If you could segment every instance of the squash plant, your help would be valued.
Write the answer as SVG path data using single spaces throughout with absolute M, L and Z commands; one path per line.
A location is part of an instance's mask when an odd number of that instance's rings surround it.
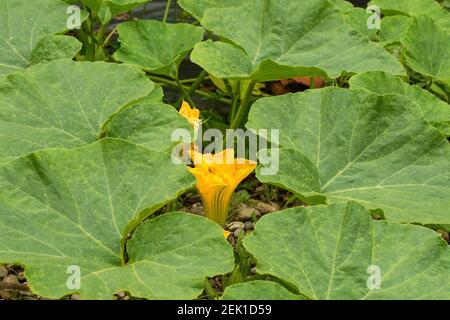
M 436 0 L 374 0 L 369 3 L 381 10 L 381 29 L 369 29 L 366 21 L 374 14 L 343 0 L 189 0 L 167 1 L 163 19 L 145 19 L 153 4 L 146 0 L 1 0 L 0 5 L 0 263 L 23 266 L 28 285 L 36 295 L 57 299 L 77 293 L 84 299 L 112 299 L 119 291 L 142 299 L 406 299 L 450 299 L 450 248 L 441 235 L 450 233 L 450 11 Z M 186 141 L 194 165 L 174 164 L 172 132 L 182 129 L 195 137 L 202 123 L 217 129 L 279 130 L 279 140 L 271 142 L 269 151 L 279 154 L 279 168 L 273 175 L 264 174 L 264 150 L 260 150 L 259 164 L 247 159 L 235 159 L 231 150 L 206 155 L 193 141 Z M 230 234 L 226 222 L 230 219 L 233 190 L 256 168 L 255 177 L 264 187 L 287 191 L 298 206 L 255 217 L 246 232 Z M 310 88 L 277 96 L 266 87 L 270 83 L 297 77 L 309 78 Z M 206 217 L 179 211 L 184 195 L 197 187 L 204 203 Z M 182 64 L 190 64 L 198 69 L 198 75 L 186 80 Z M 221 114 L 204 108 L 218 103 L 225 106 Z M 234 162 L 220 165 L 219 158 L 229 154 Z M 176 89 L 180 99 L 171 99 L 167 93 Z M 318 76 L 326 87 L 314 88 Z M 212 287 L 211 277 L 221 284 Z

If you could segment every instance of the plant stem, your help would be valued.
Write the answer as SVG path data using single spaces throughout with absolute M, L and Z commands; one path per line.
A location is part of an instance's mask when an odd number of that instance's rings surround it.
M 181 79 L 180 82 L 184 84 L 193 83 L 199 78 L 197 77 L 195 78 L 185 79 Z
M 212 300 L 217 299 L 218 295 L 216 291 L 214 289 L 210 282 L 210 279 L 206 278 L 204 281 L 204 286 L 205 292 L 208 298 Z
M 106 47 L 108 44 L 111 38 L 117 30 L 118 26 L 117 26 L 113 28 L 111 32 L 110 32 L 106 38 L 103 43 L 103 47 Z
M 229 95 L 232 99 L 231 107 L 228 120 L 231 124 L 232 119 L 234 119 L 236 112 L 237 104 L 239 100 L 239 95 L 234 92 L 233 88 L 228 79 L 224 79 L 224 81 L 227 91 Z M 241 81 L 237 81 L 237 91 L 239 94 L 241 86 Z
M 170 9 L 171 4 L 171 0 L 168 0 L 167 3 L 164 14 L 163 18 L 163 22 L 166 23 L 167 21 L 168 16 Z
M 195 104 L 190 97 L 190 96 L 183 85 L 178 78 L 175 80 L 183 96 L 192 108 L 196 108 L 196 106 Z
M 82 28 L 78 29 L 76 31 L 77 38 L 84 44 L 86 44 L 88 41 L 87 35 L 85 33 Z
M 230 121 L 235 118 L 238 107 L 239 99 L 242 86 L 242 81 L 238 81 L 237 84 L 236 88 L 236 92 L 234 94 L 234 100 L 232 101 L 231 112 L 231 116 Z
M 236 101 L 234 92 L 230 83 L 228 79 L 223 79 L 223 81 L 227 90 L 228 95 L 232 98 L 232 102 L 229 114 L 228 120 L 230 123 L 233 118 L 233 109 L 235 102 Z
M 147 74 L 150 80 L 154 81 L 161 85 L 166 85 L 175 88 L 180 88 L 176 81 L 150 74 Z M 224 103 L 231 104 L 231 100 L 218 96 L 209 94 L 206 92 L 199 90 L 195 90 L 195 94 L 202 96 L 209 99 L 213 99 Z M 185 90 L 189 88 L 183 86 Z
M 429 91 L 433 83 L 433 79 L 431 77 L 427 80 L 426 85 L 426 89 Z
M 146 16 L 147 12 L 147 7 L 149 3 L 150 2 L 146 2 L 144 6 L 142 11 L 141 18 L 144 18 Z
M 202 71 L 196 79 L 189 88 L 187 92 L 188 96 L 189 95 L 196 91 L 195 90 L 199 89 L 198 88 L 203 82 L 208 74 L 205 70 L 202 70 Z
M 232 87 L 229 80 L 227 79 L 223 79 L 223 81 L 227 90 L 227 92 L 230 97 L 234 96 L 234 94 L 232 88 Z
M 100 24 L 100 27 L 97 33 L 97 42 L 99 47 L 103 48 L 104 47 L 103 43 L 104 45 L 105 26 L 106 25 Z
M 204 80 L 208 74 L 207 73 L 204 69 L 194 80 L 190 87 L 188 89 L 186 93 L 189 96 L 197 90 L 200 85 Z M 182 98 L 181 96 L 177 103 L 177 105 L 180 105 Z M 184 83 L 183 80 L 178 81 L 183 84 Z
M 88 32 L 89 36 L 90 36 L 95 44 L 98 44 L 98 40 L 96 36 L 95 37 L 94 28 L 94 20 L 93 13 L 94 15 L 93 11 L 90 16 L 90 19 L 87 20 L 88 24 Z
M 443 85 L 438 82 L 434 82 L 436 86 L 438 86 L 443 92 L 446 96 L 447 103 L 448 102 L 450 102 L 450 90 L 449 92 L 445 85 Z
M 252 81 L 249 85 L 246 92 L 244 97 L 241 101 L 238 111 L 236 115 L 232 121 L 230 127 L 232 129 L 236 129 L 242 127 L 242 122 L 243 124 L 244 119 L 248 113 L 250 106 L 249 101 L 256 83 L 256 82 Z
M 175 0 L 174 13 L 174 22 L 179 22 L 178 16 L 179 14 L 178 9 L 177 0 Z

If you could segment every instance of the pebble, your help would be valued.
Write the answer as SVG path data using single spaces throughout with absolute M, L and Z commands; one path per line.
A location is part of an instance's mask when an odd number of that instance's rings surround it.
M 257 273 L 256 268 L 257 267 L 252 267 L 250 271 L 251 274 L 254 275 Z
M 244 227 L 244 223 L 240 221 L 234 221 L 232 222 L 227 225 L 227 229 L 231 231 L 234 231 L 238 229 L 243 229 Z
M 24 272 L 19 272 L 17 277 L 19 281 L 25 281 L 26 279 L 24 275 Z
M 0 266 L 0 280 L 4 278 L 8 275 L 8 271 L 5 266 L 1 265 Z
M 71 296 L 71 300 L 81 300 L 81 296 L 78 294 L 72 294 Z
M 273 202 L 268 203 L 264 202 L 260 201 L 262 202 L 258 202 L 255 206 L 255 209 L 259 210 L 262 214 L 272 213 L 273 212 L 278 211 L 280 210 L 280 206 L 277 204 Z
M 200 195 L 198 194 L 192 194 L 187 197 L 187 202 L 193 204 L 199 202 L 203 201 L 202 200 Z
M 244 203 L 240 204 L 236 210 L 235 209 L 234 216 L 235 220 L 242 221 L 244 221 L 251 220 L 253 215 L 257 218 L 261 217 L 261 212 L 255 208 L 251 207 Z
M 240 228 L 236 229 L 233 233 L 234 237 L 237 239 L 241 234 L 242 233 L 244 232 L 243 229 Z
M 247 230 L 253 229 L 254 227 L 253 223 L 249 221 L 246 221 L 244 224 L 244 228 Z
M 198 203 L 195 203 L 191 206 L 190 211 L 191 213 L 204 216 L 204 209 L 201 202 L 196 202 Z
M 7 276 L 6 276 L 3 281 L 5 284 L 12 285 L 18 284 L 18 280 L 16 276 L 12 274 L 11 274 Z
M 22 296 L 28 297 L 32 297 L 33 295 L 33 293 L 29 290 L 21 290 L 20 293 Z M 34 300 L 33 298 L 32 300 Z
M 449 243 L 450 242 L 450 238 L 449 233 L 443 230 L 436 230 L 436 232 L 438 232 L 442 237 L 445 241 Z
M 258 193 L 263 193 L 265 190 L 265 186 L 263 185 L 256 187 L 254 191 L 255 193 L 260 194 Z

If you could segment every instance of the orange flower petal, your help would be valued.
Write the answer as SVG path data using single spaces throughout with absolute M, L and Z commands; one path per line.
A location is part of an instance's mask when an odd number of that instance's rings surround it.
M 222 225 L 225 224 L 227 217 L 232 194 L 242 180 L 246 178 L 256 167 L 256 162 L 244 159 L 234 159 L 234 151 L 231 149 L 227 149 L 215 154 L 202 154 L 196 151 L 191 152 L 191 156 L 196 167 L 187 169 L 197 178 L 197 188 L 202 198 L 206 216 Z
M 195 127 L 197 126 L 200 121 L 199 119 L 200 115 L 200 111 L 199 110 L 195 108 L 191 108 L 189 104 L 187 102 L 183 101 L 182 105 L 179 111 L 180 115 L 181 115 L 185 118 Z

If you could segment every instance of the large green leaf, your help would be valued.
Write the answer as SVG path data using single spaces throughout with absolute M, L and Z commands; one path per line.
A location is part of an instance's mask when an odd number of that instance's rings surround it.
M 202 28 L 183 23 L 169 24 L 153 20 L 147 20 L 145 21 L 136 21 L 123 23 L 119 25 L 118 29 L 121 48 L 113 55 L 117 60 L 138 66 L 145 70 L 151 71 L 155 73 L 177 77 L 179 65 L 185 56 L 193 47 L 197 43 L 203 39 L 204 30 Z
M 353 8 L 347 12 L 344 16 L 345 20 L 349 25 L 362 34 L 367 36 L 370 39 L 377 34 L 378 30 L 377 28 L 371 29 L 368 28 L 367 23 L 369 17 L 373 13 L 367 13 L 366 9 L 360 8 Z
M 8 160 L 40 149 L 51 147 L 62 147 L 71 148 L 88 144 L 98 139 L 102 126 L 110 116 L 128 104 L 150 93 L 154 85 L 138 70 L 130 66 L 104 63 L 100 62 L 75 62 L 68 60 L 58 60 L 50 63 L 37 65 L 26 72 L 16 73 L 0 81 L 0 161 Z
M 81 0 L 82 4 L 83 3 L 91 9 L 98 13 L 105 9 L 106 5 L 109 9 L 112 16 L 113 16 L 119 13 L 127 12 L 152 0 Z M 105 19 L 103 22 L 107 22 Z
M 405 16 L 400 15 L 396 16 L 388 16 L 383 18 L 381 22 L 381 29 L 378 34 L 381 44 L 386 45 L 395 42 L 400 41 L 406 34 L 412 22 L 412 18 Z
M 128 264 L 122 265 L 124 257 L 120 244 L 144 218 L 194 185 L 195 180 L 184 167 L 172 164 L 170 156 L 120 140 L 105 139 L 85 147 L 72 150 L 62 149 L 44 150 L 13 161 L 0 168 L 0 261 L 25 265 L 27 278 L 33 291 L 37 294 L 52 298 L 57 298 L 78 291 L 84 299 L 109 299 L 119 291 L 130 291 L 134 296 L 157 299 L 193 299 L 202 292 L 204 278 L 233 270 L 233 259 L 231 246 L 224 240 L 222 228 L 207 219 L 182 213 L 172 213 L 144 222 L 127 242 Z M 81 271 L 81 287 L 77 289 L 66 287 L 68 266 L 78 266 Z
M 319 75 L 337 78 L 343 71 L 352 72 L 359 72 L 373 70 L 381 70 L 401 75 L 405 72 L 399 62 L 381 47 L 369 41 L 367 37 L 355 31 L 351 26 L 344 22 L 344 18 L 340 10 L 325 0 L 293 0 L 287 1 L 258 0 L 254 1 L 244 1 L 242 7 L 207 9 L 201 23 L 205 28 L 230 41 L 230 43 L 208 41 L 197 44 L 191 55 L 191 59 L 217 78 L 250 78 L 258 81 L 273 80 L 302 75 Z
M 143 5 L 151 1 L 152 0 L 106 0 L 105 2 L 110 8 L 111 12 L 113 16 L 119 13 L 131 11 L 133 9 Z
M 434 0 L 372 0 L 369 4 L 379 6 L 381 10 L 384 15 L 389 15 L 406 14 L 412 16 L 422 15 L 426 15 L 433 19 L 439 25 L 446 29 L 450 34 L 450 14 L 440 5 Z
M 112 121 L 107 131 L 107 136 L 121 138 L 139 144 L 143 145 L 150 149 L 170 153 L 174 144 L 178 141 L 172 141 L 172 133 L 178 129 L 184 129 L 193 136 L 193 128 L 191 124 L 175 110 L 172 106 L 156 102 L 139 104 L 129 108 L 118 114 Z
M 345 15 L 345 21 L 356 30 L 370 39 L 379 43 L 384 46 L 400 40 L 406 33 L 410 25 L 412 20 L 409 16 L 399 15 L 383 17 L 380 24 L 380 29 L 368 29 L 368 19 L 374 13 L 368 13 L 364 8 L 352 8 L 351 10 L 347 10 Z
M 164 92 L 161 86 L 157 84 L 154 84 L 154 88 L 151 93 L 143 98 L 139 99 L 136 103 L 136 104 L 140 104 L 158 102 L 162 102 L 164 97 Z
M 0 3 L 0 77 L 4 76 L 12 72 L 29 67 L 30 61 L 31 53 L 41 39 L 45 36 L 62 32 L 67 31 L 67 20 L 70 16 L 67 13 L 67 4 L 59 0 L 42 0 L 38 1 L 20 0 L 2 0 Z M 81 19 L 85 19 L 86 15 L 82 14 Z
M 44 63 L 49 62 L 55 60 L 67 58 L 71 59 L 80 51 L 82 47 L 82 43 L 78 41 L 75 37 L 60 35 L 49 35 L 42 38 L 33 50 L 30 59 L 30 64 L 33 65 L 39 63 Z
M 372 220 L 367 210 L 359 204 L 350 202 L 346 203 L 306 208 L 299 207 L 264 216 L 256 225 L 256 230 L 244 240 L 244 246 L 257 258 L 257 269 L 260 273 L 274 275 L 292 284 L 303 294 L 313 299 L 450 299 L 450 275 L 447 267 L 450 262 L 450 250 L 446 242 L 435 232 L 424 227 L 398 224 Z M 380 275 L 378 284 L 376 280 L 378 270 Z
M 232 285 L 226 288 L 222 296 L 222 300 L 302 300 L 301 296 L 293 294 L 283 287 L 275 282 L 268 281 L 254 280 L 256 281 L 251 281 Z
M 446 136 L 450 136 L 450 105 L 447 103 L 441 100 L 429 92 L 415 85 L 410 85 L 404 82 L 400 79 L 383 72 L 369 72 L 356 75 L 350 79 L 350 86 L 354 89 L 364 89 L 374 93 L 382 94 L 389 93 L 394 93 L 406 96 L 418 104 L 426 120 L 428 121 L 434 126 L 440 129 Z
M 431 18 L 424 16 L 417 16 L 414 20 L 406 35 L 401 41 L 406 48 L 405 58 L 407 62 L 413 70 L 428 76 L 438 79 L 450 79 L 450 33 L 446 33 L 444 30 L 437 26 Z
M 192 15 L 199 20 L 201 20 L 206 11 L 209 9 L 219 8 L 238 7 L 248 0 L 225 0 L 227 1 L 221 0 L 179 0 L 178 3 L 184 10 L 188 12 Z
M 382 209 L 389 220 L 404 222 L 413 222 L 427 224 L 450 224 L 450 146 L 442 134 L 423 119 L 419 106 L 408 98 L 393 94 L 377 95 L 366 92 L 334 88 L 328 88 L 319 90 L 310 90 L 304 93 L 259 99 L 253 106 L 246 127 L 254 129 L 280 129 L 279 171 L 275 174 L 265 176 L 259 167 L 256 174 L 260 181 L 279 185 L 298 194 L 307 202 L 323 202 L 323 196 L 330 202 L 358 201 L 370 209 Z

